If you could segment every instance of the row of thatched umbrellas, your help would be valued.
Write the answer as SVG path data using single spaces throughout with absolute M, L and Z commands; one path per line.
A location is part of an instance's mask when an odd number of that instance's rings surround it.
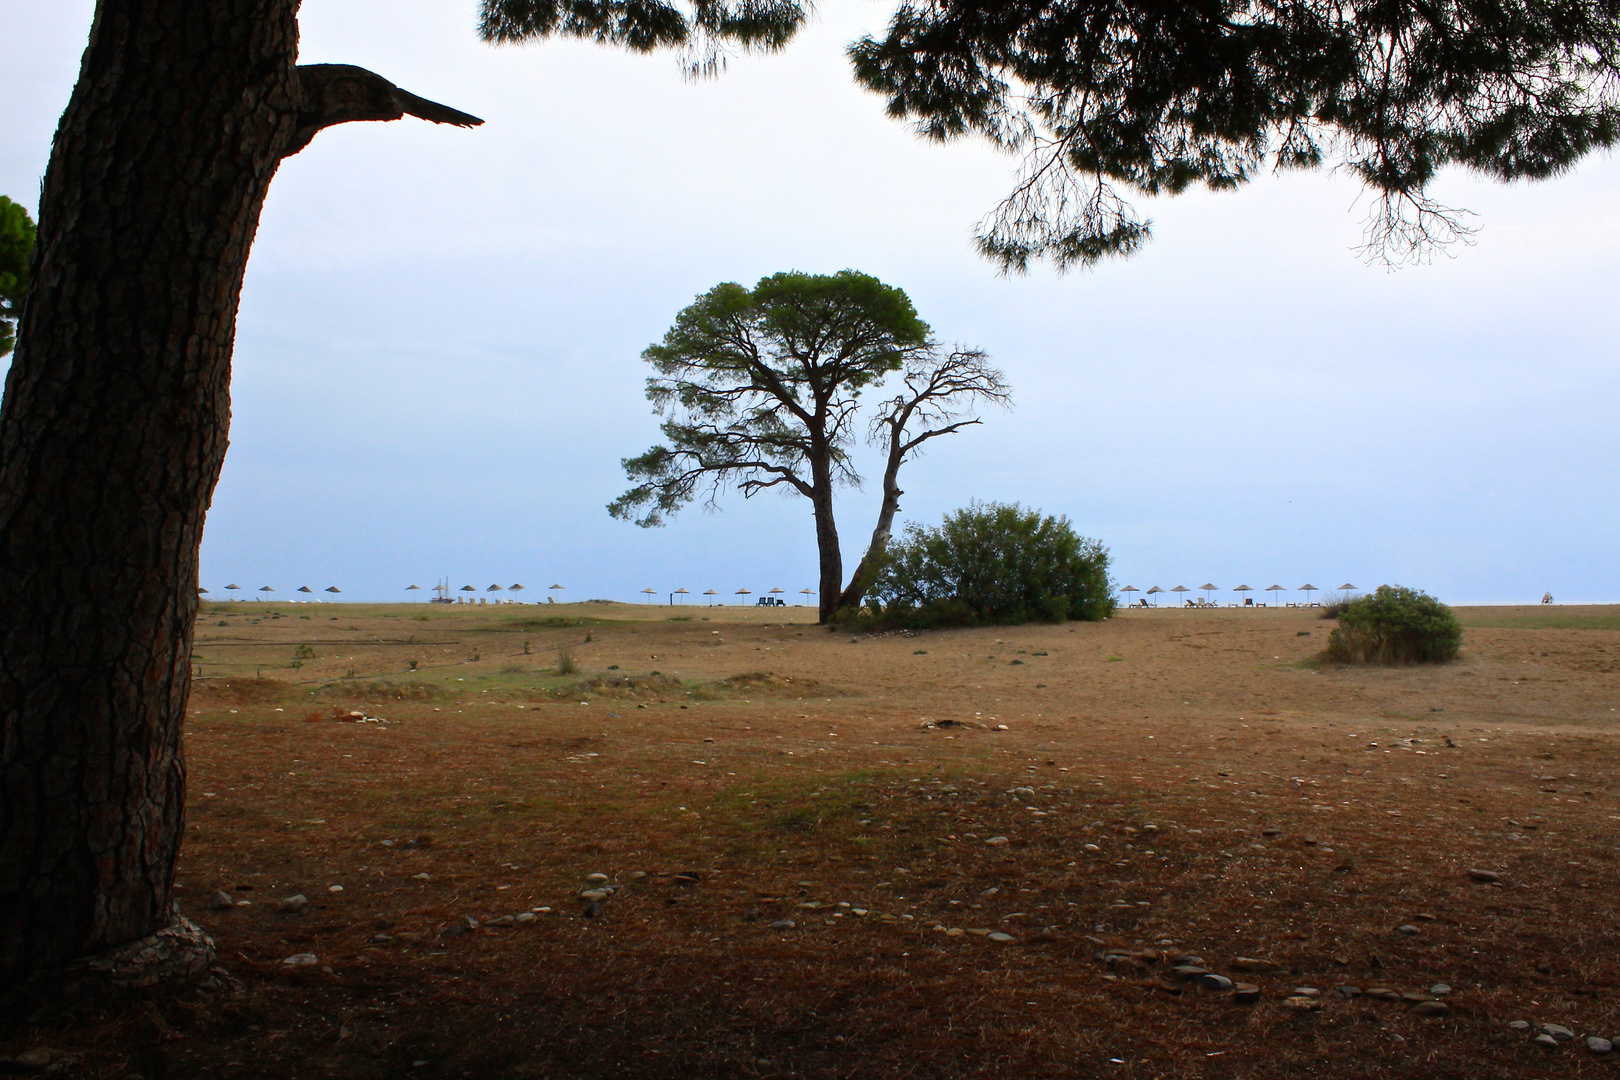
M 1178 585 L 1167 590 L 1156 585 L 1144 591 L 1132 586 L 1127 585 L 1120 590 L 1126 597 L 1127 603 L 1131 601 L 1130 593 L 1144 592 L 1144 597 L 1165 593 L 1183 594 L 1194 590 Z M 1307 603 L 1315 591 L 1325 591 L 1308 583 L 1295 590 L 1307 592 Z M 1220 589 L 1215 584 L 1205 583 L 1197 588 L 1206 593 L 1206 602 L 1209 594 Z M 1230 590 L 1241 595 L 1255 590 L 1244 583 Z M 1273 583 L 1262 591 L 1273 593 L 1289 591 L 1284 587 Z M 1338 590 L 1348 594 L 1357 587 L 1347 583 L 1339 586 Z
M 277 590 L 267 584 L 256 591 L 263 593 L 272 593 Z M 233 583 L 225 586 L 225 590 L 232 591 L 237 591 L 244 588 L 238 584 Z M 342 590 L 335 586 L 329 586 L 323 591 L 335 594 L 341 593 Z M 315 591 L 306 585 L 300 587 L 295 591 L 309 594 Z M 205 588 L 198 588 L 199 594 L 208 594 L 209 590 Z
M 692 594 L 689 589 L 679 588 L 669 594 L 673 603 L 673 598 L 677 596 L 684 597 Z M 774 587 L 766 591 L 766 595 L 777 595 L 784 594 L 785 590 Z M 752 595 L 752 590 L 745 588 L 736 589 L 735 595 L 740 596 Z M 699 595 L 705 596 L 720 596 L 719 591 L 711 588 Z M 640 591 L 650 596 L 658 595 L 658 590 L 648 587 Z M 806 588 L 799 591 L 807 598 L 816 592 L 812 589 Z
M 526 587 L 519 582 L 505 587 L 498 584 L 491 584 L 484 592 L 516 591 L 524 591 Z M 681 587 L 672 593 L 670 597 L 691 595 L 690 590 Z M 471 585 L 464 585 L 457 592 L 479 592 L 477 588 Z M 256 590 L 261 593 L 272 593 L 276 591 L 272 586 L 266 585 Z M 735 591 L 738 596 L 752 595 L 752 589 L 742 588 Z M 233 583 L 223 587 L 229 591 L 238 591 L 244 587 Z M 783 594 L 785 590 L 774 587 L 767 591 L 768 595 Z M 709 589 L 700 594 L 706 596 L 719 596 L 719 592 L 714 589 Z M 323 591 L 335 594 L 341 593 L 341 588 L 330 586 Z M 314 593 L 313 588 L 302 586 L 295 591 L 303 593 Z M 649 595 L 657 595 L 657 590 L 648 587 L 640 591 Z M 405 591 L 421 591 L 421 586 L 414 584 L 407 587 Z M 565 590 L 561 584 L 553 584 L 547 591 Z M 807 588 L 799 591 L 808 598 L 815 590 Z M 199 588 L 199 594 L 209 594 L 208 588 Z M 1126 592 L 1139 591 L 1128 586 Z M 1163 591 L 1156 588 L 1151 591 Z

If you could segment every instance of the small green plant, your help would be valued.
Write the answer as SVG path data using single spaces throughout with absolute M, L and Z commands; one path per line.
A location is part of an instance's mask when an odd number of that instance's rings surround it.
M 299 669 L 303 667 L 305 662 L 303 660 L 294 658 L 296 659 L 291 660 L 289 666 L 293 669 Z
M 528 638 L 523 641 L 523 655 L 531 655 L 531 642 Z
M 304 659 L 314 659 L 315 653 L 312 646 L 307 644 L 300 644 L 296 646 L 294 654 L 295 658 Z
M 557 652 L 557 674 L 562 675 L 569 675 L 576 674 L 579 670 L 572 648 L 568 646 L 559 646 Z
M 587 631 L 584 637 L 584 643 L 591 643 L 593 640 L 593 636 L 591 632 Z
M 1344 663 L 1394 665 L 1417 663 L 1441 663 L 1457 658 L 1463 631 L 1452 609 L 1423 592 L 1400 586 L 1380 586 L 1375 592 L 1352 601 L 1339 618 L 1339 625 L 1329 636 L 1326 654 L 1329 659 Z
M 409 671 L 413 672 L 417 671 L 420 661 L 415 659 L 412 659 L 407 661 Z
M 619 670 L 619 665 L 615 664 L 609 664 L 607 670 Z

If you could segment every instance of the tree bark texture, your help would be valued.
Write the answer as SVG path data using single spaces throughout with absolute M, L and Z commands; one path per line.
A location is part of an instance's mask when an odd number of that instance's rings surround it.
M 183 818 L 185 774 L 180 736 L 188 698 L 199 541 L 228 440 L 230 364 L 242 278 L 264 197 L 298 119 L 297 0 L 101 0 L 72 98 L 58 129 L 42 191 L 32 284 L 0 414 L 0 980 L 149 934 L 167 922 Z

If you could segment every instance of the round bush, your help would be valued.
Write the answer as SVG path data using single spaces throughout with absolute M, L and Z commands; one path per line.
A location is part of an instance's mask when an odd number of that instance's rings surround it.
M 1339 617 L 1339 625 L 1328 638 L 1327 655 L 1333 660 L 1349 663 L 1392 665 L 1445 662 L 1457 658 L 1463 631 L 1452 609 L 1423 592 L 1400 586 L 1380 586 L 1375 592 L 1352 601 Z
M 892 544 L 871 594 L 867 615 L 884 625 L 918 628 L 1105 618 L 1115 610 L 1108 578 L 1109 554 L 1100 542 L 1077 535 L 1066 518 L 1050 516 L 1014 504 L 976 503 L 947 515 L 936 529 L 909 524 L 901 540 Z

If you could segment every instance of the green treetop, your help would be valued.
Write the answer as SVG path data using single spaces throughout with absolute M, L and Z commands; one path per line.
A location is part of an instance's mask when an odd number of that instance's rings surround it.
M 28 265 L 36 234 L 35 224 L 23 207 L 4 196 L 0 196 L 0 357 L 9 354 L 15 343 L 15 325 L 29 282 Z

